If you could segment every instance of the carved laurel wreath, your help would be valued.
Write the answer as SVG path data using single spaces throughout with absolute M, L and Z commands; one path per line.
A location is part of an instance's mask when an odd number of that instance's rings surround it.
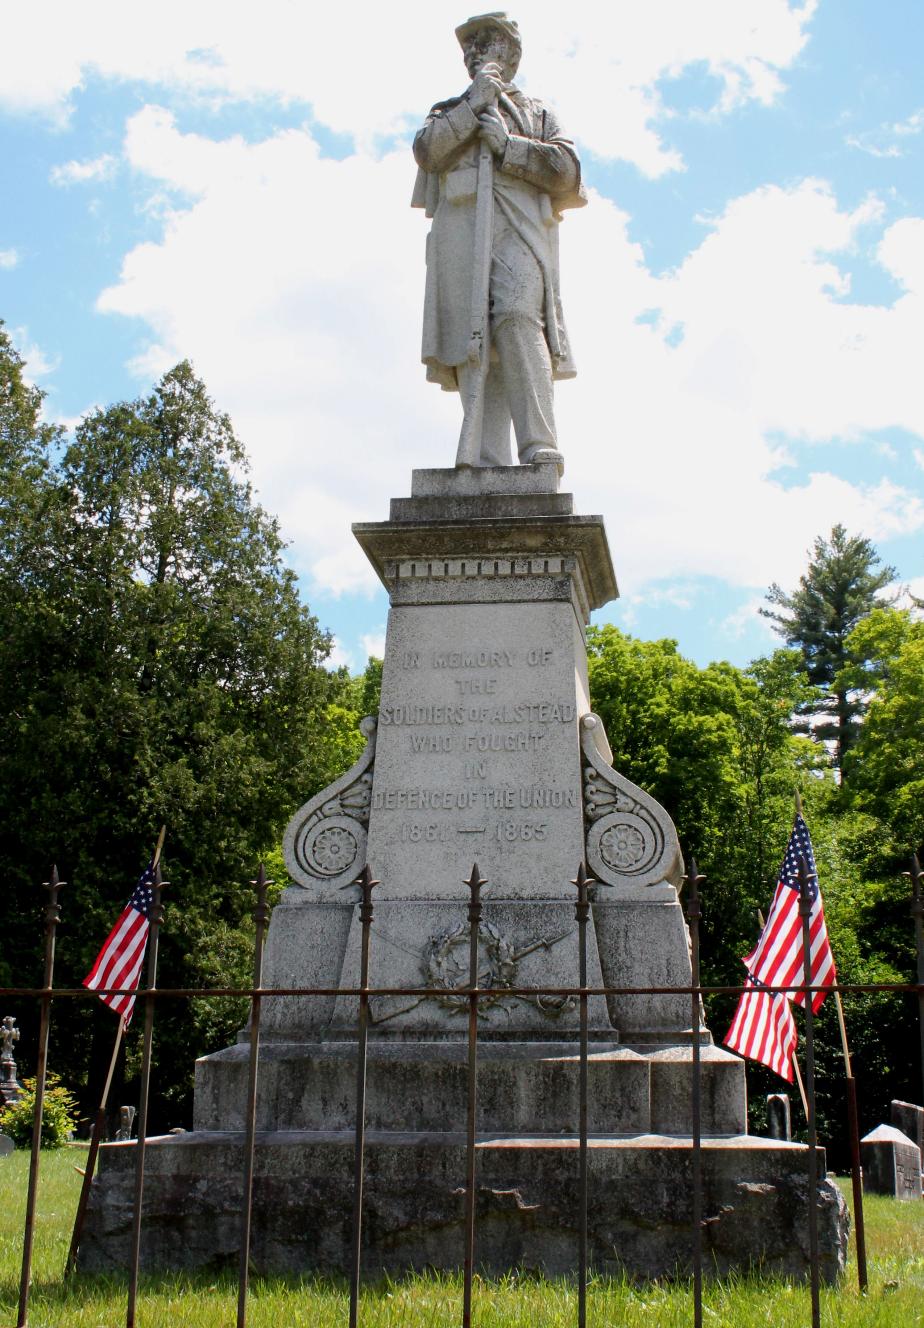
M 458 988 L 468 984 L 470 924 L 463 922 L 455 927 L 431 939 L 424 950 L 422 967 L 426 985 L 446 994 L 437 996 L 437 1003 L 458 1014 L 468 1008 L 468 996 L 454 994 Z M 515 985 L 519 957 L 509 940 L 491 922 L 481 921 L 478 928 L 479 950 L 478 985 L 491 988 L 509 988 Z M 533 998 L 519 997 L 509 998 L 501 993 L 479 998 L 479 1009 L 508 1006 L 511 1000 L 522 999 L 534 1004 L 544 1014 L 552 1018 L 574 1008 L 575 1002 L 573 997 L 540 994 Z

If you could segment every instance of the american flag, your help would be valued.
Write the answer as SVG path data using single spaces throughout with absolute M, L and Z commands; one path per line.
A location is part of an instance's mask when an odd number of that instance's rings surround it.
M 149 928 L 149 917 L 153 900 L 154 864 L 153 859 L 141 876 L 128 903 L 101 949 L 89 974 L 82 983 L 91 990 L 126 989 L 132 994 L 137 988 L 143 965 Z M 125 1027 L 130 1023 L 135 1003 L 135 994 L 104 995 L 99 998 L 121 1016 Z
M 784 994 L 767 991 L 748 975 L 746 988 L 741 997 L 724 1044 L 740 1054 L 763 1064 L 789 1082 L 793 1082 L 793 1057 L 796 1050 L 798 1035 L 789 1002 Z
M 754 951 L 743 960 L 750 975 L 765 987 L 784 987 L 800 985 L 829 986 L 836 980 L 835 964 L 828 937 L 813 851 L 808 829 L 801 815 L 797 815 L 786 851 L 778 883 L 767 920 Z M 799 884 L 798 869 L 800 856 L 805 859 L 809 877 L 809 889 L 812 903 L 809 924 L 811 947 L 811 970 L 807 983 L 805 978 L 802 919 L 799 913 Z M 821 990 L 813 994 L 813 1011 L 817 1013 L 827 993 Z M 804 995 L 800 993 L 789 996 L 798 1005 L 804 1005 Z
M 758 990 L 744 992 L 724 1044 L 743 1055 L 766 1064 L 792 1082 L 791 1062 L 797 1039 L 788 1001 L 804 1005 L 804 995 L 791 993 L 782 998 L 776 989 L 800 985 L 829 986 L 836 980 L 835 965 L 827 933 L 812 844 L 802 814 L 796 816 L 769 914 L 754 950 L 743 960 L 748 971 L 747 986 Z M 800 856 L 805 859 L 812 905 L 809 920 L 811 967 L 807 982 L 805 976 L 802 920 L 799 910 L 800 889 L 798 872 Z M 821 990 L 813 994 L 812 1011 L 818 1011 L 827 993 Z M 789 1066 L 789 1074 L 777 1069 L 777 1065 Z

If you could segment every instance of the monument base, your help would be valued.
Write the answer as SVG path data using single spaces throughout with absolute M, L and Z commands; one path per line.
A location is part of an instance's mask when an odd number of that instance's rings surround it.
M 653 1134 L 594 1135 L 589 1141 L 588 1233 L 590 1266 L 602 1273 L 644 1278 L 684 1276 L 692 1271 L 692 1147 L 690 1137 Z M 806 1146 L 740 1135 L 703 1141 L 702 1156 L 705 1269 L 715 1275 L 755 1269 L 805 1280 L 809 1275 Z M 484 1133 L 477 1138 L 477 1266 L 490 1276 L 526 1269 L 561 1276 L 577 1267 L 579 1204 L 577 1139 L 573 1136 Z M 462 1267 L 466 1140 L 460 1132 L 370 1132 L 365 1139 L 363 1274 Z M 260 1273 L 343 1272 L 350 1267 L 354 1143 L 353 1130 L 262 1132 L 256 1139 L 252 1265 Z M 143 1268 L 212 1269 L 237 1267 L 239 1252 L 243 1133 L 199 1132 L 148 1140 L 141 1255 Z M 128 1266 L 135 1144 L 104 1144 L 79 1263 L 83 1271 L 102 1272 Z M 821 1277 L 832 1283 L 844 1269 L 849 1217 L 837 1186 L 823 1178 L 818 1188 Z M 819 1174 L 824 1177 L 823 1150 L 819 1150 Z
M 476 1129 L 486 1132 L 547 1135 L 576 1134 L 578 1127 L 578 1050 L 575 1042 L 497 1039 L 479 1043 Z M 377 1035 L 368 1043 L 366 1121 L 371 1130 L 416 1133 L 464 1131 L 467 1117 L 467 1044 L 464 1040 L 425 1041 Z M 588 1129 L 601 1135 L 691 1132 L 692 1049 L 690 1045 L 644 1046 L 594 1040 L 588 1056 Z M 318 1130 L 352 1130 L 355 1122 L 356 1043 L 332 1040 L 313 1044 L 270 1042 L 261 1047 L 256 1127 L 277 1134 Z M 241 1131 L 245 1128 L 249 1045 L 241 1042 L 196 1062 L 195 1132 Z M 703 1136 L 733 1136 L 747 1132 L 743 1061 L 727 1051 L 707 1044 L 701 1047 L 701 1127 Z

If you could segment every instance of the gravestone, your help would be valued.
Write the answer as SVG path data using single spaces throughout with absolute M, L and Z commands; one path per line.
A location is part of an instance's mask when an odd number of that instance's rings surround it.
M 114 1138 L 118 1142 L 129 1141 L 132 1137 L 134 1122 L 137 1113 L 137 1109 L 132 1105 L 126 1105 L 119 1108 L 119 1126 Z
M 924 1158 L 924 1107 L 898 1100 L 893 1100 L 890 1105 L 890 1121 L 892 1125 L 911 1139 L 917 1145 Z
M 789 1095 L 784 1094 L 769 1094 L 767 1098 L 767 1132 L 769 1137 L 784 1140 L 791 1140 L 791 1116 Z
M 864 1187 L 868 1192 L 889 1195 L 901 1200 L 918 1200 L 922 1199 L 921 1153 L 915 1142 L 893 1126 L 882 1124 L 860 1140 Z

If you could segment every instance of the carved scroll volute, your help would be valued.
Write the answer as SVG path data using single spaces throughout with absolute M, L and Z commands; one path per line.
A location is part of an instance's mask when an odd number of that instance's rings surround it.
M 359 728 L 366 738 L 366 746 L 359 760 L 342 776 L 301 807 L 290 820 L 284 835 L 283 852 L 288 873 L 294 882 L 305 887 L 323 885 L 336 888 L 351 882 L 365 862 L 368 820 L 371 801 L 377 720 L 372 717 L 364 717 Z
M 612 768 L 601 753 L 608 749 L 600 717 L 589 713 L 581 719 L 581 738 L 584 772 L 585 840 L 588 867 L 597 878 L 611 885 L 653 886 L 666 881 L 677 887 L 682 877 L 683 863 L 678 839 L 672 820 L 660 804 Z

